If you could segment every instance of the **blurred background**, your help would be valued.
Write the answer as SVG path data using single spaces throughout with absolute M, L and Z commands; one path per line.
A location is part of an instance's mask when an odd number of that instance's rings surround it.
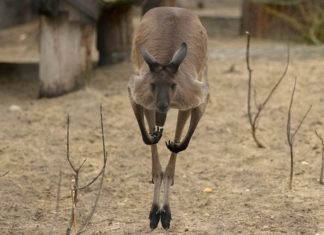
M 129 59 L 131 41 L 134 29 L 141 16 L 148 10 L 153 7 L 166 5 L 183 7 L 192 9 L 198 14 L 210 37 L 241 37 L 247 29 L 253 37 L 275 40 L 289 40 L 297 42 L 318 45 L 322 45 L 324 41 L 324 1 L 316 0 L 194 0 L 101 0 L 92 1 L 81 0 L 0 0 L 0 63 L 18 64 L 23 63 L 34 63 L 39 65 L 39 87 L 36 97 L 49 97 L 58 96 L 77 89 L 84 86 L 90 75 L 90 71 L 96 67 L 121 62 Z

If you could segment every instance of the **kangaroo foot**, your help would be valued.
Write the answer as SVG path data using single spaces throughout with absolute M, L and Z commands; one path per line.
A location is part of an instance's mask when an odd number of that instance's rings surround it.
M 171 211 L 169 205 L 164 205 L 160 212 L 161 216 L 161 221 L 162 227 L 166 230 L 168 230 L 170 227 L 170 223 L 172 218 L 171 217 Z
M 157 227 L 160 220 L 160 209 L 158 205 L 154 204 L 153 204 L 151 208 L 150 214 L 149 215 L 150 223 L 150 227 L 152 230 L 156 228 Z

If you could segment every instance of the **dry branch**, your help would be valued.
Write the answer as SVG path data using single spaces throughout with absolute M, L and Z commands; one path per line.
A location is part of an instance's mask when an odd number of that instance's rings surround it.
M 79 188 L 82 189 L 84 189 L 88 187 L 94 182 L 98 179 L 99 176 L 101 176 L 100 182 L 96 198 L 93 206 L 86 220 L 83 224 L 78 233 L 79 234 L 80 234 L 86 231 L 86 229 L 92 218 L 96 209 L 101 193 L 103 184 L 104 174 L 105 176 L 105 171 L 107 160 L 107 153 L 105 148 L 105 144 L 104 131 L 103 122 L 102 105 L 100 105 L 100 109 L 101 125 L 102 142 L 103 148 L 103 166 L 101 170 L 97 176 L 93 178 L 93 180 L 83 187 Z
M 80 234 L 86 231 L 87 227 L 91 220 L 96 210 L 101 193 L 107 160 L 107 155 L 105 147 L 104 131 L 103 124 L 102 106 L 100 105 L 101 129 L 102 133 L 103 155 L 103 166 L 99 173 L 88 183 L 81 187 L 79 187 L 79 174 L 81 169 L 86 161 L 85 159 L 77 169 L 70 160 L 69 145 L 69 126 L 70 120 L 68 115 L 67 120 L 67 159 L 74 173 L 72 178 L 71 191 L 72 206 L 71 211 L 71 216 L 69 225 L 66 232 L 67 235 L 71 234 L 73 228 L 73 234 Z M 87 188 L 91 186 L 101 175 L 100 182 L 96 198 L 94 203 L 89 214 L 86 219 L 80 228 L 81 229 L 77 229 L 76 219 L 75 212 L 78 200 L 78 195 L 79 191 Z
M 74 173 L 72 177 L 71 184 L 71 195 L 72 205 L 71 212 L 71 216 L 68 228 L 66 234 L 70 235 L 73 227 L 74 233 L 72 234 L 77 234 L 76 221 L 75 212 L 78 199 L 78 187 L 79 177 L 79 173 L 84 164 L 86 160 L 86 159 L 83 161 L 81 165 L 77 168 L 74 166 L 70 159 L 69 142 L 69 129 L 70 119 L 68 114 L 67 119 L 67 159 L 70 165 L 70 166 Z
M 287 127 L 287 138 L 290 151 L 290 168 L 289 187 L 290 191 L 292 188 L 293 177 L 294 165 L 294 145 L 295 137 L 303 123 L 310 111 L 312 107 L 312 106 L 309 107 L 307 111 L 304 115 L 302 119 L 294 132 L 291 131 L 291 111 L 293 104 L 296 87 L 297 80 L 295 77 L 294 85 L 292 93 L 288 110 Z
M 320 184 L 324 184 L 323 181 L 324 164 L 324 142 L 323 137 L 319 135 L 317 131 L 315 129 L 315 132 L 316 136 L 320 139 L 322 147 L 321 154 L 321 165 L 320 178 L 319 182 L 320 180 Z
M 287 73 L 290 61 L 290 48 L 288 43 L 287 50 L 287 54 L 286 65 L 284 70 L 282 74 L 278 80 L 272 88 L 269 93 L 264 100 L 260 105 L 257 105 L 256 96 L 256 91 L 254 88 L 254 103 L 255 101 L 257 111 L 253 117 L 251 105 L 252 89 L 252 73 L 253 71 L 250 65 L 250 34 L 247 30 L 246 32 L 247 37 L 246 56 L 246 61 L 248 73 L 248 98 L 247 102 L 249 123 L 250 123 L 251 128 L 252 136 L 255 142 L 259 148 L 264 148 L 265 146 L 261 143 L 257 137 L 256 133 L 259 117 L 260 119 L 261 112 L 262 112 L 272 96 L 282 81 Z
M 0 174 L 0 178 L 5 176 L 10 172 L 8 171 L 7 171 L 1 175 Z

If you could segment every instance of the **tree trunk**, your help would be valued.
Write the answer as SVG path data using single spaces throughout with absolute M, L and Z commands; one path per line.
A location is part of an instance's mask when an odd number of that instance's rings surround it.
M 93 32 L 93 26 L 81 20 L 78 20 L 78 12 L 75 10 L 69 17 L 69 6 L 57 17 L 53 17 L 41 16 L 40 21 L 40 69 L 39 73 L 40 81 L 39 97 L 55 97 L 75 90 L 81 87 L 85 84 L 86 79 L 89 75 L 91 68 L 91 51 Z
M 132 38 L 133 31 L 132 14 L 131 3 L 118 3 L 111 6 L 104 8 L 101 13 L 98 20 L 97 27 L 97 48 L 99 52 L 99 58 L 98 65 L 100 66 L 109 64 L 113 64 L 124 60 L 129 57 Z

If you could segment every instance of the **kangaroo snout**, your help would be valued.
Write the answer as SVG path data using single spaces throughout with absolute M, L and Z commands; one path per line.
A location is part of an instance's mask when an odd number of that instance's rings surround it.
M 169 108 L 169 104 L 166 102 L 159 102 L 157 105 L 157 110 L 161 113 L 165 113 L 167 112 Z

